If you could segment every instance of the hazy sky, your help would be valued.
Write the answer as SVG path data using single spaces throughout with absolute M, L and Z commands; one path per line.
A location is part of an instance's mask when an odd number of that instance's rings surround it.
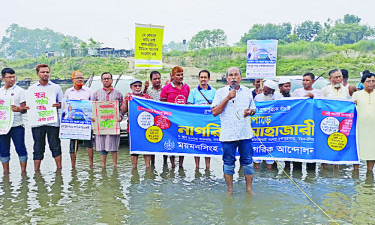
M 224 30 L 228 37 L 229 44 L 239 41 L 240 37 L 255 23 L 274 23 L 291 22 L 293 26 L 307 20 L 324 22 L 329 18 L 335 20 L 348 13 L 356 15 L 363 19 L 360 23 L 375 26 L 375 0 L 270 0 L 266 1 L 240 0 L 225 1 L 221 0 L 188 0 L 184 1 L 174 0 L 137 1 L 117 0 L 1 0 L 0 23 L 0 38 L 5 35 L 6 28 L 15 23 L 22 27 L 35 28 L 49 28 L 67 35 L 72 35 L 84 40 L 92 37 L 96 40 L 104 43 L 103 47 L 130 48 L 129 41 L 134 46 L 134 37 L 135 23 L 145 23 L 165 26 L 164 37 L 164 42 L 190 40 L 193 35 L 202 30 L 220 28 Z

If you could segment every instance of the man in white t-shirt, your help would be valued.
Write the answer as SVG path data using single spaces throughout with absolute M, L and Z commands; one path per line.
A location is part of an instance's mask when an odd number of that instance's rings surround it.
M 313 88 L 312 86 L 315 81 L 315 75 L 310 72 L 303 74 L 303 78 L 302 82 L 303 88 L 296 89 L 292 94 L 292 97 L 300 97 L 319 98 L 324 97 L 322 91 L 318 89 Z M 300 162 L 293 162 L 293 169 L 294 171 L 303 169 L 302 168 L 302 163 Z M 314 171 L 316 167 L 316 163 L 306 163 L 306 166 L 307 170 L 312 170 Z
M 25 131 L 23 122 L 22 118 L 22 114 L 26 112 L 27 109 L 26 104 L 25 91 L 20 87 L 16 85 L 16 76 L 15 71 L 11 68 L 4 68 L 1 72 L 1 78 L 5 83 L 4 87 L 0 89 L 0 97 L 10 98 L 12 104 L 11 108 L 14 114 L 12 127 L 7 134 L 0 135 L 0 159 L 2 163 L 3 167 L 4 173 L 9 173 L 10 150 L 11 138 L 15 146 L 15 149 L 18 155 L 22 172 L 26 172 L 27 158 L 27 152 L 25 144 Z
M 323 95 L 322 91 L 318 89 L 314 89 L 312 86 L 315 81 L 315 75 L 312 73 L 308 72 L 303 75 L 303 78 L 302 82 L 303 88 L 296 89 L 292 94 L 292 97 L 308 97 L 313 98 L 318 97 L 323 97 Z

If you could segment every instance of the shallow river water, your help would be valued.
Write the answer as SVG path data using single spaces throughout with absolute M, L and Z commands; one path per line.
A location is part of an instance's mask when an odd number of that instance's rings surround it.
M 312 203 L 280 169 L 268 171 L 265 166 L 255 173 L 252 196 L 246 193 L 244 179 L 237 164 L 234 185 L 235 190 L 232 196 L 227 195 L 222 169 L 222 161 L 219 157 L 211 159 L 211 168 L 207 172 L 203 167 L 204 159 L 201 159 L 201 169 L 196 172 L 193 157 L 185 157 L 184 168 L 171 169 L 169 165 L 163 166 L 161 155 L 156 157 L 156 165 L 149 170 L 145 169 L 142 156 L 139 160 L 138 170 L 132 170 L 127 141 L 122 142 L 119 150 L 117 171 L 113 169 L 110 155 L 107 160 L 107 169 L 103 171 L 100 167 L 100 154 L 94 153 L 94 169 L 89 169 L 87 154 L 81 145 L 78 153 L 76 169 L 71 169 L 68 148 L 68 141 L 62 140 L 63 158 L 63 170 L 56 171 L 55 163 L 47 147 L 40 174 L 33 171 L 32 150 L 32 140 L 30 127 L 26 127 L 26 142 L 29 155 L 27 174 L 21 175 L 16 154 L 13 145 L 11 152 L 11 175 L 4 175 L 0 168 L 0 224 L 335 224 Z M 375 191 L 373 174 L 367 172 L 363 164 L 358 173 L 353 172 L 352 166 L 342 166 L 335 172 L 331 167 L 323 171 L 319 165 L 316 171 L 306 171 L 305 167 L 300 171 L 287 170 L 287 173 L 315 203 L 340 224 L 375 224 Z
M 185 157 L 184 169 L 172 169 L 163 165 L 161 156 L 156 156 L 156 166 L 146 171 L 141 156 L 137 170 L 132 170 L 127 142 L 121 142 L 117 170 L 113 169 L 109 156 L 105 172 L 100 167 L 100 155 L 95 153 L 94 169 L 88 169 L 88 160 L 86 151 L 81 146 L 77 159 L 77 169 L 71 169 L 67 140 L 62 141 L 63 155 L 63 170 L 57 171 L 50 152 L 46 150 L 46 156 L 42 163 L 40 175 L 33 171 L 31 131 L 27 128 L 26 138 L 29 155 L 27 174 L 21 175 L 16 154 L 12 146 L 11 156 L 11 175 L 0 175 L 0 224 L 202 224 L 331 224 L 330 219 L 321 212 L 289 179 L 282 171 L 277 169 L 269 171 L 264 167 L 255 173 L 252 196 L 246 193 L 244 178 L 236 173 L 234 184 L 235 191 L 231 197 L 227 195 L 222 169 L 222 162 L 220 158 L 212 158 L 210 172 L 202 168 L 196 172 L 193 157 Z M 352 166 L 340 166 L 339 170 L 334 172 L 332 168 L 322 171 L 319 166 L 315 172 L 297 171 L 289 170 L 288 173 L 309 197 L 340 224 L 375 224 L 375 198 L 374 177 L 361 166 L 359 173 L 353 173 Z

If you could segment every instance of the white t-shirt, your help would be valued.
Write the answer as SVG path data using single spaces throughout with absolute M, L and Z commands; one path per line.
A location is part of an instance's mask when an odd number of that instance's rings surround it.
M 0 91 L 0 95 L 3 96 L 8 96 L 11 98 L 12 104 L 13 105 L 20 106 L 21 103 L 26 102 L 25 91 L 20 87 L 16 85 L 13 85 L 12 87 L 7 90 L 5 90 L 5 87 L 1 88 Z M 22 114 L 19 112 L 13 112 L 14 114 L 14 118 L 13 122 L 12 127 L 22 126 L 23 125 Z
M 307 93 L 312 93 L 314 96 L 314 98 L 319 98 L 324 97 L 324 96 L 321 90 L 318 89 L 306 90 L 303 88 L 298 88 L 300 89 L 296 89 L 292 94 L 292 97 L 305 97 L 305 95 L 309 94 Z

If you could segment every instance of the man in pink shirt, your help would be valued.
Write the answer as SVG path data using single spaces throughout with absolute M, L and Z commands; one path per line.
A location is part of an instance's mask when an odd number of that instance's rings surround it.
M 183 83 L 183 71 L 182 67 L 178 66 L 177 66 L 172 69 L 171 75 L 172 81 L 168 84 L 163 87 L 161 91 L 160 97 L 160 101 L 161 101 L 178 104 L 186 104 L 190 92 L 190 88 L 187 84 Z M 171 156 L 170 159 L 172 167 L 173 169 L 175 166 L 175 156 Z M 179 159 L 179 167 L 182 167 L 184 158 L 184 156 L 180 156 Z M 164 161 L 166 164 L 166 157 L 168 156 L 164 156 Z
M 92 96 L 93 92 L 90 88 L 84 86 L 84 77 L 82 73 L 82 72 L 77 70 L 72 73 L 72 79 L 74 86 L 66 90 L 64 98 L 68 100 L 92 100 Z M 76 140 L 71 138 L 70 143 L 70 155 L 72 168 L 75 168 L 76 162 L 76 156 L 78 148 L 77 143 L 79 142 Z M 92 169 L 93 165 L 93 140 L 91 139 L 89 140 L 83 140 L 83 145 L 87 148 L 87 152 L 89 157 L 89 165 Z

